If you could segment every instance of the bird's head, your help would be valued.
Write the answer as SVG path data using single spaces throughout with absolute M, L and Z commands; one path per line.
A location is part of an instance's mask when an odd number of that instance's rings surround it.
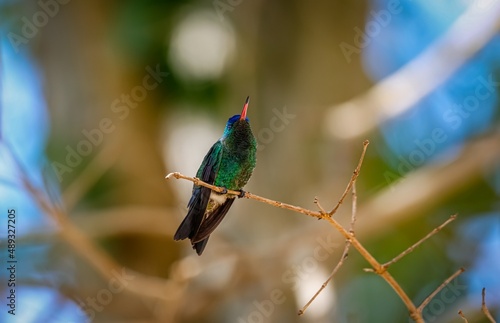
M 248 96 L 245 102 L 244 106 L 240 115 L 235 115 L 229 118 L 226 125 L 223 136 L 224 138 L 228 136 L 235 127 L 239 124 L 249 124 L 249 120 L 247 117 L 247 111 L 249 104 L 249 96 Z

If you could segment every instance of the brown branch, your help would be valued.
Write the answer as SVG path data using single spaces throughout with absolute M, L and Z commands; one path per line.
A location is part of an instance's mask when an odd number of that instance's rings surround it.
M 316 198 L 315 196 L 314 201 L 314 202 L 317 206 L 320 211 L 325 214 L 328 213 L 321 205 L 317 196 Z
M 355 182 L 358 176 L 364 157 L 368 143 L 369 142 L 365 140 L 363 152 L 361 156 L 360 161 L 344 193 L 335 208 L 330 213 L 326 213 L 316 197 L 314 202 L 318 207 L 320 211 L 313 211 L 304 208 L 258 196 L 248 192 L 245 192 L 243 197 L 271 205 L 275 207 L 281 208 L 304 214 L 312 217 L 325 220 L 339 232 L 343 235 L 346 240 L 346 245 L 342 256 L 339 262 L 329 277 L 313 297 L 297 314 L 302 315 L 308 307 L 327 285 L 343 263 L 347 255 L 349 246 L 352 245 L 371 266 L 370 270 L 383 278 L 393 289 L 408 309 L 410 317 L 418 323 L 424 323 L 422 312 L 425 307 L 432 299 L 437 294 L 451 281 L 463 272 L 464 268 L 461 268 L 447 279 L 432 293 L 426 298 L 418 308 L 414 304 L 399 284 L 387 270 L 387 267 L 400 259 L 412 251 L 423 242 L 438 232 L 445 226 L 456 218 L 456 214 L 452 216 L 446 221 L 412 246 L 392 260 L 384 265 L 380 264 L 365 248 L 357 239 L 354 234 L 353 227 L 357 210 L 357 197 L 355 189 Z M 331 217 L 341 205 L 347 194 L 352 189 L 353 191 L 353 212 L 351 220 L 351 229 L 348 231 L 335 220 Z M 192 182 L 197 185 L 206 187 L 220 193 L 224 192 L 224 188 L 208 184 L 197 178 L 189 177 L 176 172 L 167 175 L 166 178 L 184 179 Z M 240 191 L 227 191 L 228 194 L 236 195 L 240 195 Z
M 174 173 L 169 173 L 165 178 L 165 179 L 169 179 L 173 177 L 177 179 L 184 179 L 192 182 L 196 185 L 206 187 L 212 190 L 213 191 L 220 193 L 224 192 L 224 188 L 215 186 L 204 182 L 199 179 L 195 177 L 189 177 L 182 174 L 178 172 L 172 172 Z M 240 195 L 240 191 L 227 190 L 227 194 L 234 195 Z
M 337 204 L 332 210 L 329 214 L 331 216 L 336 213 L 336 212 L 351 189 L 354 182 L 357 178 L 359 175 L 362 163 L 363 163 L 365 154 L 370 141 L 366 140 L 363 143 L 363 150 L 360 159 L 356 168 L 354 171 L 352 176 L 343 194 Z
M 423 323 L 422 315 L 418 312 L 416 307 L 406 293 L 388 271 L 384 270 L 382 266 L 364 247 L 354 236 L 351 236 L 349 232 L 343 228 L 340 224 L 330 217 L 324 218 L 347 239 L 351 242 L 352 246 L 357 249 L 360 254 L 365 258 L 374 269 L 374 272 L 381 276 L 394 290 L 398 295 L 404 303 L 409 311 L 410 315 L 415 321 L 419 323 Z
M 382 265 L 386 270 L 390 265 L 391 265 L 395 263 L 405 256 L 410 253 L 417 247 L 425 241 L 440 231 L 448 224 L 456 219 L 457 215 L 458 214 L 454 214 L 442 224 L 434 229 L 424 237 L 417 242 L 413 245 L 395 257 L 390 261 Z
M 423 310 L 434 297 L 436 295 L 447 285 L 454 279 L 466 270 L 463 268 L 461 268 L 458 270 L 447 279 L 439 286 L 422 302 L 418 308 L 420 314 Z
M 310 305 L 317 297 L 327 286 L 347 258 L 349 249 L 351 244 L 349 240 L 346 240 L 345 246 L 341 257 L 339 261 L 332 271 L 327 279 L 309 301 L 298 311 L 298 315 L 304 314 L 307 309 Z M 354 236 L 354 226 L 356 219 L 357 203 L 356 184 L 354 179 L 352 187 L 352 214 L 351 219 L 350 228 L 349 232 Z M 317 203 L 319 208 L 322 210 L 321 206 Z M 318 201 L 315 199 L 315 203 Z
M 350 242 L 346 241 L 346 243 L 341 257 L 339 261 L 329 276 L 326 280 L 307 303 L 298 311 L 298 316 L 303 315 L 308 308 L 317 297 L 327 286 L 337 272 L 343 264 L 345 260 L 348 256 L 348 251 L 350 246 Z
M 461 309 L 460 311 L 459 309 L 458 313 L 462 319 L 463 319 L 465 323 L 468 323 L 468 321 L 464 315 Z
M 325 220 L 339 232 L 343 235 L 346 240 L 350 242 L 353 247 L 363 256 L 374 269 L 374 272 L 381 276 L 393 289 L 406 306 L 412 319 L 418 323 L 424 323 L 421 312 L 420 313 L 409 297 L 399 284 L 365 248 L 354 236 L 337 222 L 331 216 L 342 202 L 344 197 L 340 200 L 338 206 L 332 210 L 331 214 L 326 214 L 309 210 L 304 208 L 258 196 L 245 191 L 243 198 L 251 199 L 277 207 L 300 213 L 316 218 Z M 184 179 L 192 182 L 197 185 L 206 187 L 220 193 L 224 192 L 224 188 L 208 184 L 197 178 L 189 177 L 177 172 L 167 174 L 166 179 L 174 178 L 179 179 Z M 357 168 L 354 172 L 348 187 L 347 192 L 352 188 L 353 183 L 357 178 L 366 149 L 369 142 L 365 141 L 361 158 Z M 240 191 L 234 191 L 228 190 L 227 194 L 240 195 Z M 344 196 L 348 193 L 344 192 Z
M 242 196 L 248 199 L 252 199 L 272 206 L 289 210 L 307 215 L 316 218 L 325 220 L 338 231 L 348 240 L 369 263 L 374 268 L 374 272 L 380 275 L 394 290 L 405 304 L 409 311 L 412 318 L 419 323 L 423 323 L 422 315 L 418 312 L 416 307 L 406 293 L 388 271 L 386 271 L 378 261 L 366 250 L 362 244 L 343 227 L 340 224 L 327 214 L 322 214 L 321 212 L 317 212 L 300 207 L 266 198 L 247 192 Z M 177 179 L 184 179 L 192 182 L 196 185 L 203 186 L 212 189 L 217 192 L 222 192 L 225 190 L 221 187 L 213 186 L 193 177 L 189 177 L 177 172 L 167 174 L 166 178 L 168 179 L 173 177 Z M 240 191 L 234 191 L 228 190 L 227 194 L 239 195 Z
M 357 209 L 357 198 L 356 181 L 354 181 L 352 188 L 352 213 L 351 217 L 350 228 L 349 232 L 350 232 L 353 237 L 354 235 L 354 225 L 356 221 Z
M 482 305 L 481 307 L 482 311 L 489 320 L 490 322 L 495 323 L 496 323 L 495 319 L 494 319 L 486 305 L 485 296 L 486 292 L 484 287 L 482 290 Z
M 244 192 L 243 198 L 252 199 L 266 204 L 304 214 L 313 217 L 321 219 L 325 217 L 319 212 L 317 212 L 300 207 L 289 204 L 276 201 L 259 196 L 253 194 L 249 192 Z M 169 179 L 173 177 L 177 179 L 184 179 L 192 182 L 196 185 L 206 187 L 216 192 L 221 193 L 225 191 L 225 188 L 219 187 L 206 183 L 195 177 L 186 176 L 178 172 L 174 172 L 169 174 L 164 178 Z M 241 195 L 240 191 L 227 190 L 227 194 L 234 195 Z

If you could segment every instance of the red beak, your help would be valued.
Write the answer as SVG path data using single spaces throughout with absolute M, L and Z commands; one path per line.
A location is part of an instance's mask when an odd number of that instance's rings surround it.
M 247 111 L 249 103 L 249 96 L 248 96 L 245 103 L 242 111 L 240 116 L 240 120 L 244 120 L 246 119 Z

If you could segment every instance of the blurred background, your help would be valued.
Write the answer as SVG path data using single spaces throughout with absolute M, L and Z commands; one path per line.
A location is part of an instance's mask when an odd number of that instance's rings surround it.
M 500 319 L 500 142 L 499 124 L 500 46 L 500 2 L 495 0 L 423 1 L 386 0 L 356 1 L 136 0 L 112 1 L 51 0 L 29 1 L 0 0 L 1 59 L 0 66 L 1 109 L 0 184 L 2 269 L 0 322 L 410 322 L 405 306 L 381 277 L 362 271 L 368 264 L 354 249 L 333 280 L 302 317 L 296 314 L 320 286 L 340 259 L 345 240 L 327 223 L 250 200 L 238 200 L 210 240 L 202 257 L 196 256 L 188 241 L 174 242 L 172 236 L 185 215 L 192 183 L 163 179 L 167 173 L 177 171 L 193 177 L 206 152 L 221 135 L 228 117 L 239 114 L 247 94 L 251 97 L 248 116 L 259 145 L 257 166 L 246 190 L 262 196 L 315 210 L 314 196 L 329 210 L 337 203 L 356 166 L 365 138 L 371 141 L 358 183 L 357 237 L 380 262 L 387 262 L 457 212 L 459 218 L 389 269 L 416 305 L 460 267 L 468 270 L 435 296 L 423 313 L 427 322 L 463 322 L 456 312 L 461 309 L 470 322 L 488 322 L 481 312 L 481 288 L 486 287 L 486 302 L 496 319 Z M 7 228 L 8 209 L 16 212 L 16 316 L 8 313 Z M 350 195 L 336 216 L 343 225 L 349 226 L 351 207 Z

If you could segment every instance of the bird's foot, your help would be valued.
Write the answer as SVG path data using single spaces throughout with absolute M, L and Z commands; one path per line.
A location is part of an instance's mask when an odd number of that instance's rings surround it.
M 238 195 L 238 198 L 242 198 L 245 197 L 246 192 L 243 190 L 237 190 L 241 193 Z
M 227 188 L 223 187 L 222 188 L 222 192 L 219 193 L 222 194 L 227 194 L 228 192 Z

